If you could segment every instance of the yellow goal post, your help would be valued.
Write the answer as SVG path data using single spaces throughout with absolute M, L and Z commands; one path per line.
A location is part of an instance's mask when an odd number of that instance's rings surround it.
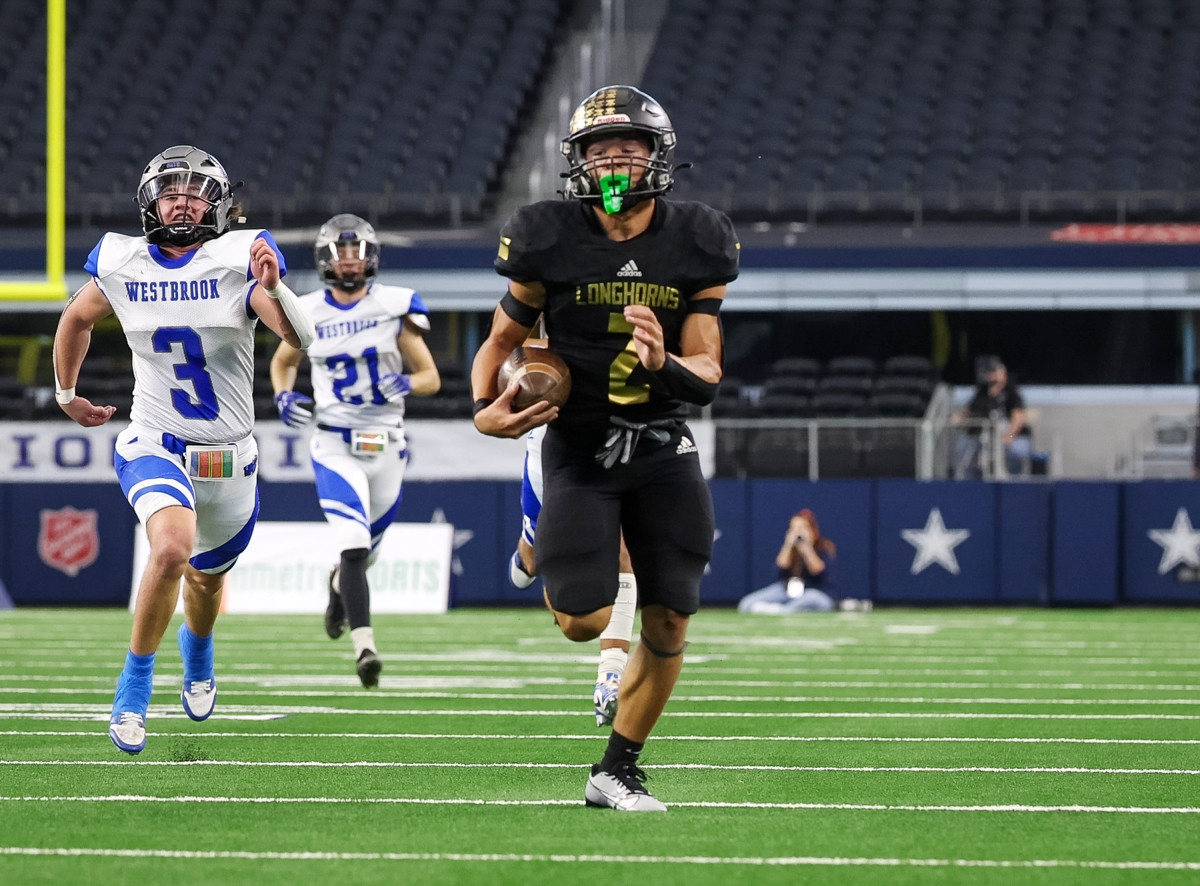
M 66 19 L 66 0 L 47 0 L 46 95 L 47 126 L 46 130 L 45 223 L 45 278 L 26 281 L 0 280 L 0 301 L 63 300 L 68 295 L 65 274 L 65 139 Z

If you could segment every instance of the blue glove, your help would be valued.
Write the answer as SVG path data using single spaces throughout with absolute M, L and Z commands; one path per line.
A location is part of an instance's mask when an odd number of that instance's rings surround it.
M 274 402 L 285 425 L 292 428 L 301 428 L 308 424 L 313 418 L 313 412 L 308 407 L 312 406 L 314 401 L 307 396 L 291 391 L 281 391 L 275 395 Z
M 392 373 L 381 376 L 377 384 L 377 388 L 382 396 L 391 403 L 401 403 L 403 399 L 412 390 L 411 377 L 404 374 Z

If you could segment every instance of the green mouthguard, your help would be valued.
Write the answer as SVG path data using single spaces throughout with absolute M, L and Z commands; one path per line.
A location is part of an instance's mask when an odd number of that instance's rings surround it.
M 602 197 L 604 207 L 607 213 L 614 214 L 621 211 L 623 204 L 623 199 L 622 195 L 630 189 L 630 176 L 625 174 L 612 174 L 600 178 L 598 182 Z

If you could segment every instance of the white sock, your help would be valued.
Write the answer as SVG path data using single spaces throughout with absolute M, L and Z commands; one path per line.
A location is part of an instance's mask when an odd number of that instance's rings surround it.
M 376 651 L 373 633 L 373 629 L 370 626 L 351 629 L 351 637 L 354 648 L 354 656 L 356 661 L 361 655 L 363 651 L 369 649 L 373 652 Z
M 603 640 L 619 640 L 629 643 L 632 636 L 637 600 L 635 575 L 623 572 L 618 574 L 618 593 L 613 605 L 610 621 L 599 637 Z M 598 673 L 602 681 L 605 674 L 614 672 L 621 676 L 628 658 L 628 652 L 616 647 L 601 650 Z
M 617 674 L 619 680 L 626 666 L 628 659 L 628 652 L 618 647 L 600 649 L 600 655 L 597 676 L 597 682 L 604 682 L 608 674 L 613 673 Z
M 630 643 L 632 636 L 637 603 L 636 580 L 632 573 L 618 573 L 618 593 L 613 605 L 609 623 L 600 635 L 601 639 L 615 639 Z

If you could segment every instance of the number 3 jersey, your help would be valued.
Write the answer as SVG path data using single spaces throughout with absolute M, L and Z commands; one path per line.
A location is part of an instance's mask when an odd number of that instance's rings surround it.
M 428 328 L 428 309 L 413 289 L 373 283 L 362 298 L 350 304 L 342 304 L 327 290 L 313 291 L 301 297 L 301 303 L 316 325 L 316 337 L 308 350 L 317 421 L 328 426 L 346 428 L 402 428 L 404 411 L 403 403 L 391 403 L 379 392 L 378 381 L 383 376 L 404 371 L 398 341 L 405 316 L 416 315 L 415 324 L 422 329 Z
M 544 315 L 550 346 L 568 365 L 572 378 L 571 394 L 553 426 L 561 433 L 593 437 L 607 429 L 611 414 L 634 422 L 688 416 L 689 405 L 674 398 L 638 360 L 632 336 L 633 328 L 623 315 L 625 305 L 648 305 L 662 325 L 666 351 L 679 355 L 682 326 L 693 305 L 688 300 L 699 291 L 728 283 L 738 276 L 739 245 L 729 218 L 702 203 L 657 199 L 649 229 L 628 241 L 609 240 L 590 206 L 578 201 L 542 201 L 517 209 L 502 231 L 499 251 L 494 266 L 498 273 L 518 282 L 542 282 L 546 291 Z
M 178 258 L 170 258 L 143 238 L 107 233 L 89 255 L 85 265 L 116 314 L 132 352 L 135 381 L 130 421 L 198 443 L 226 443 L 240 440 L 250 435 L 254 420 L 253 405 L 254 329 L 258 320 L 248 301 L 256 284 L 250 269 L 250 245 L 262 236 L 277 252 L 281 275 L 286 273 L 286 264 L 269 232 L 261 230 L 229 232 Z

